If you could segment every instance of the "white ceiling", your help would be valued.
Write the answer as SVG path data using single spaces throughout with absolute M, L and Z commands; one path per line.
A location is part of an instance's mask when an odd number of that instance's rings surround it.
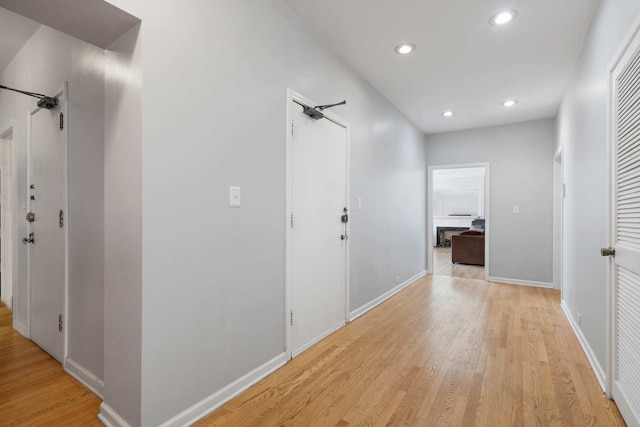
M 6 68 L 17 53 L 31 37 L 41 25 L 23 16 L 18 15 L 3 8 L 0 8 L 0 73 Z
M 0 6 L 84 41 L 106 49 L 129 29 L 139 23 L 139 19 L 103 0 L 0 0 Z
M 598 0 L 295 0 L 282 0 L 296 12 L 358 72 L 382 93 L 426 133 L 432 133 L 551 117 L 555 116 Z M 519 12 L 519 17 L 504 27 L 490 26 L 488 22 L 493 13 L 513 8 Z M 406 56 L 397 55 L 393 48 L 404 41 L 416 44 L 416 52 Z M 506 109 L 499 104 L 510 97 L 520 101 L 514 108 Z M 455 116 L 447 119 L 440 114 L 447 109 L 455 110 Z

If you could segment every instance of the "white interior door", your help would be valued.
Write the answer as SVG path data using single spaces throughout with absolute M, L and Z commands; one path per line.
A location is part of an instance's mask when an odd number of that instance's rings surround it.
M 612 342 L 613 350 L 612 395 L 628 425 L 633 426 L 640 426 L 640 38 L 637 38 L 616 68 L 613 75 L 614 113 L 614 123 L 613 212 L 613 239 L 615 247 L 615 255 L 613 259 L 613 338 Z
M 64 346 L 64 336 L 62 330 L 62 317 L 64 313 L 65 247 L 63 223 L 64 199 L 65 136 L 60 124 L 60 114 L 64 110 L 65 98 L 63 94 L 59 99 L 59 106 L 51 110 L 41 109 L 33 111 L 30 116 L 29 150 L 28 209 L 34 216 L 34 221 L 29 223 L 29 229 L 33 242 L 27 240 L 30 290 L 29 302 L 30 322 L 30 338 L 59 362 L 63 362 Z
M 347 205 L 347 129 L 327 119 L 315 120 L 302 113 L 302 108 L 294 102 L 292 106 L 293 118 L 291 203 L 292 210 L 291 243 L 292 313 L 291 317 L 292 333 L 292 355 L 295 356 L 345 323 L 346 311 L 346 270 L 347 226 L 340 220 Z

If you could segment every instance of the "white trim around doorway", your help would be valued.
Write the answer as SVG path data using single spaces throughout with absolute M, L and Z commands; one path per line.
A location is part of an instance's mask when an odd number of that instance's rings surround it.
M 16 208 L 18 199 L 17 196 L 17 166 L 15 145 L 16 135 L 16 120 L 12 119 L 0 127 L 0 142 L 4 145 L 4 140 L 10 133 L 12 138 L 11 161 L 11 201 L 10 205 L 13 211 L 11 217 L 11 222 L 8 226 L 12 229 L 11 258 L 10 262 L 12 271 L 10 284 L 12 301 L 11 305 L 13 324 L 14 328 L 24 335 L 25 327 L 16 320 L 16 312 L 14 304 L 16 293 L 17 261 L 18 236 L 17 235 Z M 2 274 L 2 281 L 7 276 Z M 1 264 L 5 265 L 5 259 Z M 4 146 L 1 148 L 4 150 Z
M 433 202 L 433 173 L 435 170 L 450 169 L 460 169 L 481 167 L 485 168 L 484 210 L 485 224 L 485 280 L 489 282 L 490 276 L 490 238 L 491 234 L 490 217 L 490 162 L 479 162 L 477 163 L 457 164 L 428 166 L 427 222 L 427 274 L 433 274 Z
M 562 296 L 563 270 L 563 251 L 564 207 L 565 191 L 564 170 L 563 147 L 560 146 L 554 156 L 553 171 L 554 175 L 553 208 L 553 257 L 554 261 L 553 282 L 553 288 L 561 291 Z

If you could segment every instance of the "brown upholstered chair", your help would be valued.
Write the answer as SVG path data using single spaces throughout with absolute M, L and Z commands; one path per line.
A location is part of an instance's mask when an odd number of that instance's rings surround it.
M 451 239 L 452 241 L 452 264 L 457 262 L 467 264 L 480 265 L 484 266 L 485 262 L 485 238 L 484 233 L 475 231 L 467 231 L 469 232 L 464 232 L 459 235 L 453 235 Z

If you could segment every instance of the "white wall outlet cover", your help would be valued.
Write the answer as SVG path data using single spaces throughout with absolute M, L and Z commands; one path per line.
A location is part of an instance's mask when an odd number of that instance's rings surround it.
M 362 198 L 358 198 L 357 201 L 357 208 L 358 210 L 362 210 L 363 208 L 363 202 Z
M 241 207 L 241 191 L 240 187 L 236 187 L 233 186 L 229 187 L 229 206 L 232 207 Z

